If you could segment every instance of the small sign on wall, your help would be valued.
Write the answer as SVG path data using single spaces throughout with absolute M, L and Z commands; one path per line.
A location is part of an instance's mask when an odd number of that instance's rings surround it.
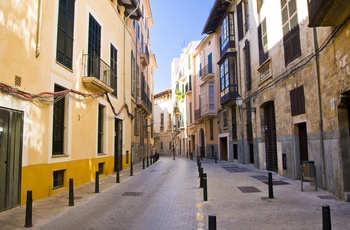
M 335 113 L 335 103 L 334 98 L 331 98 L 330 102 L 331 108 L 331 112 L 332 114 Z

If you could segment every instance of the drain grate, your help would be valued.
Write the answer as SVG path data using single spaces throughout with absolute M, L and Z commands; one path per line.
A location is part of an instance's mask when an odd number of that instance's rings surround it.
M 121 195 L 123 196 L 134 196 L 132 197 L 141 196 L 143 195 L 143 192 L 126 192 Z
M 268 177 L 263 175 L 256 175 L 254 176 L 250 176 L 253 178 L 260 181 L 268 181 Z
M 261 192 L 260 190 L 253 186 L 245 186 L 243 187 L 236 187 L 243 193 L 250 193 Z
M 335 197 L 328 195 L 322 195 L 317 197 L 321 198 L 319 199 L 335 199 Z
M 284 181 L 277 181 L 273 180 L 272 183 L 274 185 L 287 185 L 290 184 Z M 263 183 L 268 184 L 268 181 L 263 181 Z
M 222 167 L 222 168 L 231 173 L 240 172 L 249 172 L 250 170 L 244 168 L 240 168 L 235 166 L 230 166 L 232 167 Z

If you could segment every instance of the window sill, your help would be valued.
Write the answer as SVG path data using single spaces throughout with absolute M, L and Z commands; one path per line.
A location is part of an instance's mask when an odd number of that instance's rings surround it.
M 69 155 L 67 154 L 56 154 L 51 156 L 53 157 L 51 158 L 58 158 L 69 157 Z
M 104 153 L 98 153 L 97 156 L 106 156 L 108 154 Z

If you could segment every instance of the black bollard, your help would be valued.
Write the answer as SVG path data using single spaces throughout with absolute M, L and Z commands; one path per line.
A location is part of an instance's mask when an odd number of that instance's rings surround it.
M 95 176 L 95 193 L 99 193 L 99 173 L 100 172 L 96 171 Z
M 74 191 L 73 182 L 73 178 L 70 178 L 69 181 L 69 206 L 74 206 Z
M 331 222 L 330 209 L 329 205 L 326 205 L 322 206 L 322 216 L 323 230 L 329 230 L 333 229 L 331 227 Z
M 202 175 L 203 180 L 202 178 L 203 182 L 203 200 L 206 201 L 208 200 L 207 195 L 207 175 L 208 174 L 204 173 Z
M 200 177 L 200 187 L 203 188 L 203 169 L 201 166 L 199 175 Z
M 149 167 L 149 157 L 147 155 L 146 164 L 147 162 L 147 167 Z
M 210 214 L 209 217 L 209 230 L 216 230 L 216 216 L 214 214 Z
M 215 165 L 217 162 L 217 155 L 216 151 L 214 156 L 215 160 Z
M 116 168 L 116 183 L 120 183 L 120 176 L 119 169 L 119 165 L 117 165 Z
M 130 172 L 130 176 L 133 176 L 133 162 L 132 151 L 131 154 L 131 161 Z
M 144 156 L 142 162 L 143 160 L 143 169 L 145 169 L 145 159 Z
M 201 162 L 199 162 L 198 165 L 198 173 L 200 170 L 201 166 Z
M 32 227 L 32 191 L 30 190 L 27 191 L 26 209 L 25 223 L 25 227 Z
M 267 198 L 274 198 L 273 191 L 273 187 L 272 176 L 272 172 L 268 172 L 268 183 L 269 193 L 269 197 Z

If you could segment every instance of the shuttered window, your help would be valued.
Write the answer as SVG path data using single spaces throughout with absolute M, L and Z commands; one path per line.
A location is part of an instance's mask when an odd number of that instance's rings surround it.
M 268 51 L 268 47 L 267 32 L 266 19 L 264 19 L 258 27 L 258 36 L 259 54 L 259 64 L 261 65 L 267 60 L 269 56 Z
M 304 89 L 303 85 L 302 85 L 290 91 L 291 110 L 291 115 L 294 116 L 299 115 L 305 113 L 305 102 Z
M 285 65 L 287 65 L 301 55 L 300 38 L 299 27 L 298 22 L 297 5 L 296 0 L 281 0 L 282 26 L 283 24 L 283 43 L 284 47 Z
M 238 37 L 239 41 L 242 40 L 243 36 L 243 19 L 242 4 L 242 0 L 237 6 L 237 15 L 238 31 Z
M 114 90 L 113 95 L 117 96 L 117 59 L 118 61 L 117 54 L 118 52 L 116 48 L 111 44 L 110 57 L 110 66 L 111 70 L 110 79 L 110 85 Z
M 246 86 L 246 90 L 249 91 L 251 90 L 251 86 L 252 82 L 251 77 L 251 68 L 250 51 L 250 44 L 248 40 L 246 40 L 245 43 L 244 51 L 245 55 L 245 68 Z
M 59 96 L 55 96 L 55 101 L 56 101 L 53 106 L 53 131 L 52 150 L 52 154 L 55 155 L 60 154 L 64 154 L 64 133 L 65 113 L 65 97 L 62 98 L 58 100 Z M 64 90 L 66 89 L 55 84 L 54 89 L 55 92 L 59 92 Z
M 72 69 L 73 48 L 74 34 L 74 16 L 75 0 L 60 0 L 59 3 L 58 21 L 57 36 L 57 40 L 56 61 L 70 69 Z

